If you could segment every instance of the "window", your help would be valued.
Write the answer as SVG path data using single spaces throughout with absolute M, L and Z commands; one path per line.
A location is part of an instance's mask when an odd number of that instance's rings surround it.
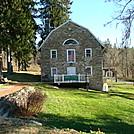
M 107 71 L 106 73 L 106 77 L 113 77 L 113 72 L 111 71 Z
M 50 50 L 50 57 L 53 58 L 57 58 L 57 50 Z
M 78 41 L 77 41 L 74 39 L 68 39 L 64 41 L 63 45 L 78 45 L 79 44 Z
M 89 66 L 85 68 L 86 70 L 86 74 L 88 75 L 92 75 L 92 66 Z
M 58 68 L 55 67 L 51 68 L 51 76 L 54 76 L 54 74 L 57 74 L 57 69 Z
M 85 51 L 85 57 L 92 57 L 92 49 L 90 48 L 86 48 Z
M 71 63 L 74 62 L 75 62 L 75 49 L 68 49 L 67 52 L 67 62 Z

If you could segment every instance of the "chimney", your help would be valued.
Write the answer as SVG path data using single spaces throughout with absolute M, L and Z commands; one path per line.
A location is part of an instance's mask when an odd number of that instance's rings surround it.
M 47 18 L 45 21 L 45 26 L 46 34 L 47 36 L 50 32 L 50 20 Z

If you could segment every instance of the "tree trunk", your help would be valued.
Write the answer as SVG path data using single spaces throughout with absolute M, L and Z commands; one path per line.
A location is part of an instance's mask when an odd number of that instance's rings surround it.
M 115 72 L 115 79 L 116 83 L 118 80 L 117 76 L 117 72 Z
M 18 57 L 18 71 L 20 71 L 21 63 L 20 64 L 20 59 Z
M 24 68 L 24 62 L 22 60 L 21 66 L 22 64 L 21 71 L 25 71 L 23 70 Z
M 7 50 L 7 70 L 8 74 L 11 74 L 13 71 L 12 63 L 10 62 L 12 62 L 11 53 L 10 49 L 8 47 Z
M 25 59 L 24 62 L 24 70 L 27 71 L 27 65 Z

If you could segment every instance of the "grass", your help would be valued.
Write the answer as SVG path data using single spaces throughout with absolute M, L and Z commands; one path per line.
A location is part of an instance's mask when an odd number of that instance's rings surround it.
M 15 72 L 11 74 L 10 75 L 6 72 L 3 73 L 3 76 L 8 78 L 10 80 L 20 82 L 40 82 L 41 80 L 41 76 L 39 74 L 32 72 L 25 72 L 21 71 L 23 72 Z
M 106 93 L 99 91 L 95 91 L 91 90 L 87 92 L 88 91 L 84 91 L 76 89 L 71 89 L 65 88 L 59 89 L 55 89 L 51 86 L 47 85 L 36 85 L 40 87 L 47 93 L 48 97 L 47 103 L 44 105 L 42 113 L 39 114 L 42 118 L 42 122 L 47 126 L 51 127 L 55 127 L 59 129 L 65 128 L 74 129 L 78 131 L 89 132 L 91 131 L 89 130 L 97 131 L 99 127 L 99 129 L 107 134 L 132 134 L 134 131 L 134 88 L 132 85 L 126 84 L 118 83 L 114 85 L 114 91 L 107 93 Z
M 46 93 L 48 97 L 46 104 L 44 104 L 43 108 L 42 113 L 40 113 L 41 118 L 40 121 L 46 125 L 40 128 L 37 126 L 41 132 L 46 130 L 46 128 L 53 131 L 54 129 L 58 130 L 57 134 L 61 130 L 63 130 L 64 127 L 66 131 L 67 130 L 74 129 L 80 132 L 80 131 L 88 133 L 91 131 L 89 130 L 97 131 L 99 127 L 99 129 L 107 134 L 132 134 L 134 131 L 134 86 L 133 86 L 129 84 L 119 83 L 113 83 L 114 86 L 112 87 L 109 86 L 109 89 L 113 89 L 108 93 L 107 93 L 99 91 L 89 90 L 88 92 L 83 90 L 68 88 L 64 88 L 56 89 L 52 87 L 54 86 L 40 84 L 34 85 L 41 88 L 42 88 L 43 92 L 47 92 Z M 4 76 L 13 81 L 22 82 L 36 82 L 40 81 L 40 75 L 38 75 L 31 73 L 29 74 L 25 72 L 23 73 L 19 73 L 17 72 L 10 75 L 4 72 Z M 110 82 L 108 81 L 108 82 L 110 86 Z M 5 87 L 0 87 L 3 88 Z M 54 133 L 56 132 L 51 132 Z
M 0 91 L 2 91 L 9 88 L 13 87 L 13 85 L 5 84 L 0 84 Z

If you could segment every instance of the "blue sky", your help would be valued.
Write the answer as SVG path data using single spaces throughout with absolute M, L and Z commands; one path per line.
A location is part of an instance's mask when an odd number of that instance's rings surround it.
M 110 42 L 112 43 L 116 42 L 116 38 L 118 42 L 120 42 L 121 36 L 122 33 L 120 28 L 118 27 L 117 29 L 115 23 L 113 23 L 104 27 L 104 23 L 105 24 L 111 20 L 113 19 L 111 18 L 116 16 L 115 10 L 116 11 L 117 11 L 116 7 L 113 3 L 105 2 L 105 0 L 72 0 L 74 1 L 72 6 L 71 7 L 72 14 L 70 16 L 71 20 L 87 28 L 98 38 L 103 42 L 109 38 Z
M 111 2 L 105 2 L 105 0 L 73 0 L 73 4 L 71 7 L 72 14 L 70 16 L 71 19 L 78 24 L 79 24 L 87 28 L 98 38 L 102 41 L 102 42 L 107 40 L 109 37 L 110 42 L 113 44 L 117 42 L 119 44 L 121 43 L 122 35 L 122 25 L 118 25 L 118 27 L 116 27 L 116 22 L 114 22 L 104 27 L 104 23 L 105 24 L 113 19 L 112 18 L 117 16 L 118 15 L 119 7 L 113 3 Z M 132 37 L 131 42 L 132 42 L 131 46 L 134 46 L 134 40 Z

